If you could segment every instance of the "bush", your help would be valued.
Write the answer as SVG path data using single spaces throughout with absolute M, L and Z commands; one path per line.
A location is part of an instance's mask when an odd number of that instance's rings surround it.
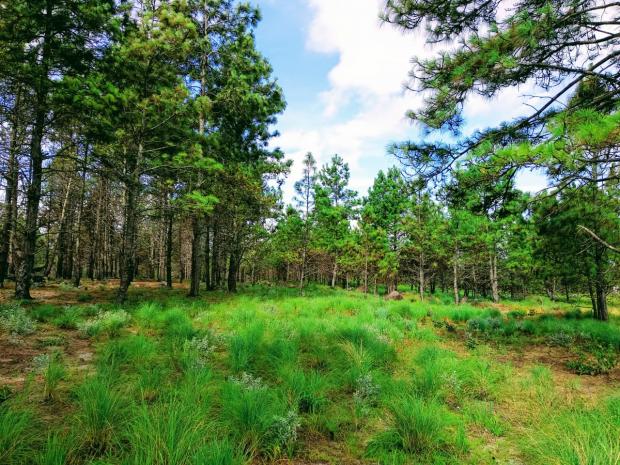
M 18 335 L 21 336 L 31 334 L 36 331 L 36 327 L 34 321 L 28 316 L 23 308 L 15 304 L 5 304 L 0 306 L 0 329 L 5 331 L 14 336 Z

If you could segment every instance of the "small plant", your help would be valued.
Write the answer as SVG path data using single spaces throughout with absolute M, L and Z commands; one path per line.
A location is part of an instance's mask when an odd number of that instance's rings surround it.
M 64 336 L 60 335 L 53 335 L 55 336 L 50 336 L 38 339 L 37 341 L 37 345 L 39 348 L 52 347 L 57 347 L 64 346 L 67 342 Z
M 27 315 L 25 310 L 21 306 L 14 304 L 5 304 L 0 306 L 0 328 L 13 336 L 22 336 L 31 334 L 36 331 L 36 327 L 34 321 Z
M 273 444 L 275 455 L 279 455 L 280 451 L 286 451 L 290 453 L 292 448 L 297 440 L 298 430 L 301 425 L 301 420 L 298 414 L 295 410 L 290 410 L 283 416 L 275 415 L 270 429 L 271 441 Z
M 375 383 L 371 373 L 366 373 L 358 378 L 356 381 L 356 388 L 353 394 L 355 402 L 361 404 L 371 404 L 375 402 L 380 392 L 380 386 Z
M 524 310 L 519 310 L 512 310 L 507 313 L 508 317 L 514 319 L 519 319 L 519 320 L 524 318 L 527 316 L 527 312 Z
M 207 366 L 208 361 L 215 349 L 215 345 L 213 344 L 212 339 L 208 334 L 199 338 L 197 337 L 190 340 L 186 340 L 183 347 L 184 353 L 190 357 L 193 364 L 200 368 Z
M 58 327 L 62 329 L 67 329 L 71 330 L 73 329 L 77 329 L 79 320 L 79 310 L 71 307 L 65 307 L 60 315 L 52 320 L 53 324 Z
M 546 340 L 547 344 L 551 346 L 564 347 L 569 347 L 575 343 L 575 337 L 571 334 L 567 333 L 563 331 L 559 331 L 559 332 L 548 335 Z
M 251 374 L 243 371 L 239 377 L 230 376 L 230 381 L 246 390 L 257 390 L 262 389 L 266 387 L 261 378 L 259 377 L 255 377 Z
M 599 375 L 608 373 L 618 364 L 618 355 L 612 346 L 598 343 L 590 347 L 588 352 L 580 349 L 577 360 L 572 360 L 567 363 L 567 367 L 579 375 Z
M 83 323 L 78 324 L 78 329 L 83 336 L 88 338 L 95 337 L 101 334 L 107 334 L 111 337 L 118 337 L 122 328 L 127 325 L 131 317 L 126 311 L 121 310 L 119 311 L 108 311 L 99 313 L 96 318 L 82 322 Z

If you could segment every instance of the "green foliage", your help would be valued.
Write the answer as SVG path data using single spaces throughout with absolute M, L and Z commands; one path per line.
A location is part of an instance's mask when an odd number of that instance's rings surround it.
M 18 305 L 14 304 L 2 304 L 0 307 L 0 329 L 13 335 L 21 336 L 31 334 L 36 331 L 36 326 L 32 319 L 29 317 L 24 309 Z
M 609 373 L 618 363 L 619 356 L 617 352 L 612 346 L 596 343 L 589 346 L 587 350 L 581 349 L 578 353 L 578 358 L 567 362 L 567 367 L 580 375 L 599 375 Z

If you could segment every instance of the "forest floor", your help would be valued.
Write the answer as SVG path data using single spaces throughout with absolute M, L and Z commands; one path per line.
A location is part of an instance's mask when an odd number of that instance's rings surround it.
M 243 464 L 396 464 L 613 465 L 620 464 L 620 366 L 620 310 L 612 305 L 610 323 L 592 321 L 577 303 L 559 303 L 540 298 L 497 304 L 476 301 L 456 307 L 440 296 L 421 302 L 407 292 L 403 301 L 388 301 L 352 291 L 312 288 L 301 298 L 295 288 L 249 286 L 233 297 L 219 291 L 191 301 L 182 286 L 169 290 L 149 281 L 133 284 L 128 304 L 121 308 L 114 304 L 115 282 L 88 284 L 77 290 L 61 283 L 34 289 L 34 301 L 20 305 L 10 300 L 11 289 L 0 290 L 0 464 L 238 465 Z

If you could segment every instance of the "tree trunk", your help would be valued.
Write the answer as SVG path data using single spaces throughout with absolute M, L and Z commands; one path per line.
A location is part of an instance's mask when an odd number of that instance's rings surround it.
M 333 288 L 335 287 L 337 275 L 338 267 L 337 257 L 335 257 L 334 260 L 334 266 L 332 272 L 331 287 Z
M 77 219 L 76 232 L 76 241 L 73 265 L 73 283 L 75 287 L 79 287 L 82 273 L 82 265 L 81 256 L 82 252 L 81 247 L 81 222 L 83 209 L 86 185 L 86 178 L 88 158 L 89 147 L 85 147 L 84 163 L 82 175 L 82 180 Z
M 239 268 L 240 262 L 240 254 L 234 251 L 230 253 L 229 264 L 227 283 L 228 291 L 232 293 L 237 292 L 237 273 Z
M 47 97 L 45 89 L 38 89 L 34 125 L 32 130 L 30 151 L 31 175 L 30 183 L 26 193 L 27 201 L 26 210 L 25 227 L 19 267 L 16 274 L 15 299 L 31 299 L 30 290 L 34 265 L 38 230 L 38 221 L 39 205 L 41 196 L 43 160 L 42 145 L 46 114 L 46 103 Z M 47 80 L 47 71 L 43 79 Z M 44 54 L 43 61 L 48 60 Z
M 128 172 L 130 176 L 125 185 L 124 225 L 123 226 L 123 240 L 120 258 L 120 282 L 117 297 L 117 303 L 123 303 L 126 301 L 128 289 L 134 277 L 137 235 L 137 208 L 138 192 L 140 180 L 139 170 L 140 162 L 142 157 L 143 145 L 139 142 L 137 157 L 128 157 Z
M 166 285 L 170 290 L 173 286 L 172 271 L 172 263 L 173 241 L 173 215 L 172 208 L 168 199 L 166 207 L 166 216 L 167 214 L 166 223 L 166 255 L 165 262 L 166 276 Z
M 453 284 L 454 300 L 456 305 L 458 305 L 460 300 L 459 298 L 458 277 L 458 262 L 459 250 L 456 246 L 453 259 Z
M 211 228 L 209 223 L 207 223 L 205 237 L 205 248 L 204 246 L 205 254 L 204 256 L 205 260 L 204 264 L 205 266 L 205 275 L 204 279 L 207 290 L 211 290 L 211 265 L 210 261 L 211 259 L 210 255 L 211 251 L 210 242 L 210 232 Z
M 196 211 L 192 220 L 192 229 L 193 237 L 192 241 L 191 260 L 190 283 L 189 297 L 198 297 L 200 288 L 202 264 L 203 260 L 202 250 L 203 240 L 201 215 Z
M 499 303 L 500 298 L 499 297 L 498 281 L 497 272 L 497 257 L 494 251 L 490 256 L 489 260 L 490 278 L 491 287 L 492 293 L 492 298 L 494 303 Z
M 8 260 L 12 242 L 15 232 L 14 226 L 16 222 L 15 216 L 17 207 L 18 181 L 18 167 L 17 152 L 19 132 L 19 114 L 21 102 L 21 89 L 17 90 L 10 138 L 9 157 L 7 163 L 7 171 L 6 176 L 7 184 L 5 192 L 4 217 L 4 221 L 2 227 L 2 242 L 0 246 L 0 287 L 4 287 L 4 282 L 7 276 L 8 270 Z

